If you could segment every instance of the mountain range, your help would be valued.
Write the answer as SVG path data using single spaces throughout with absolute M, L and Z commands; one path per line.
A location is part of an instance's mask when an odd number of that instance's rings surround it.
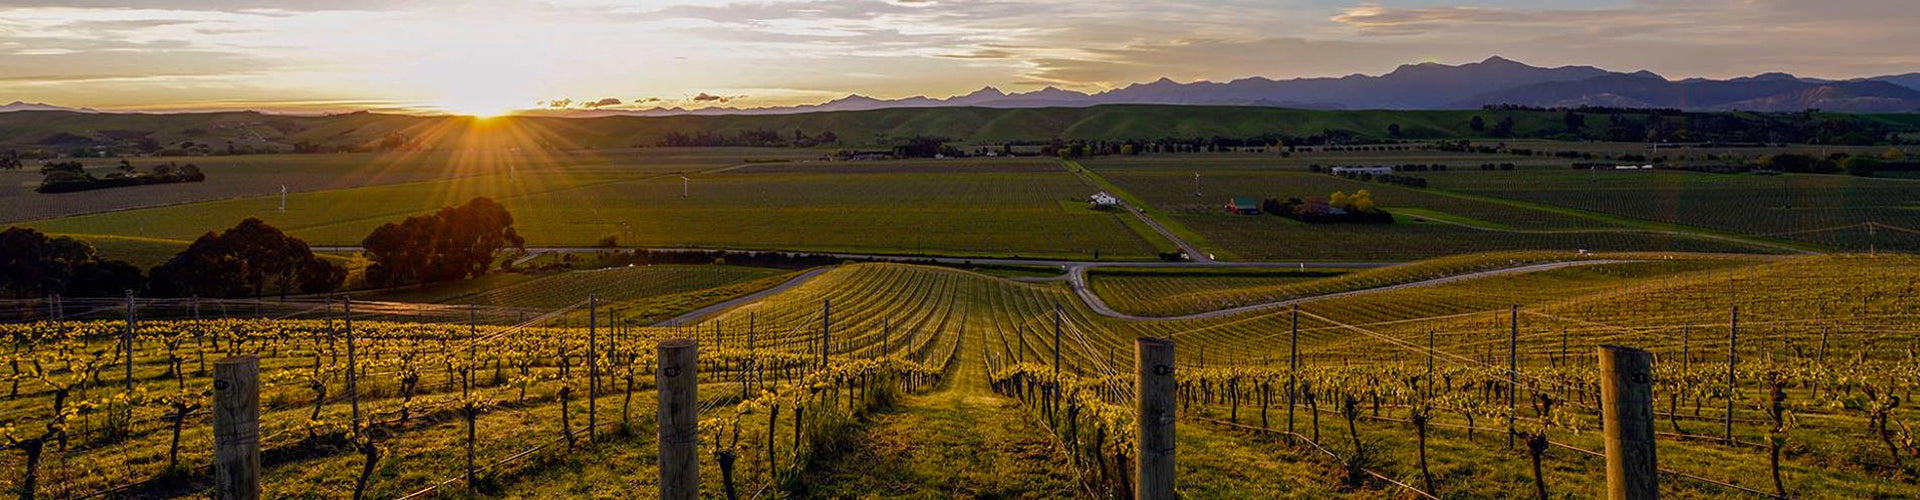
M 1893 113 L 1920 112 L 1920 73 L 1830 81 L 1776 72 L 1723 80 L 1696 78 L 1673 80 L 1648 71 L 1625 73 L 1588 66 L 1538 67 L 1496 56 L 1478 62 L 1456 65 L 1425 63 L 1403 65 L 1381 76 L 1358 75 L 1277 80 L 1256 76 L 1224 82 L 1199 81 L 1180 83 L 1167 78 L 1094 93 L 1048 87 L 1034 91 L 1009 93 L 990 86 L 967 94 L 943 98 L 919 96 L 887 100 L 855 94 L 818 104 L 774 107 L 751 107 L 546 109 L 525 111 L 520 114 L 565 117 L 793 114 L 815 112 L 944 107 L 975 107 L 1013 109 L 1062 107 L 1075 108 L 1114 104 L 1244 106 L 1317 110 L 1447 110 L 1478 109 L 1488 105 L 1547 107 L 1605 106 L 1635 108 L 1671 108 L 1692 111 L 1733 111 L 1794 112 L 1812 109 L 1850 113 Z M 0 107 L 0 112 L 30 110 L 99 111 L 17 101 Z
M 1225 82 L 1198 81 L 1182 83 L 1166 78 L 1095 93 L 1086 93 L 1049 87 L 1030 92 L 1010 93 L 991 87 L 945 99 L 920 96 L 897 99 L 880 99 L 857 94 L 815 105 L 751 108 L 737 107 L 570 110 L 537 111 L 532 113 L 562 116 L 780 114 L 809 112 L 964 106 L 1000 108 L 1082 107 L 1107 104 L 1258 106 L 1322 110 L 1425 110 L 1476 109 L 1488 105 L 1514 105 L 1543 107 L 1602 106 L 1681 109 L 1691 111 L 1748 111 L 1791 112 L 1811 109 L 1855 113 L 1920 112 L 1920 73 L 1836 81 L 1774 73 L 1724 80 L 1693 78 L 1674 81 L 1648 71 L 1622 73 L 1589 66 L 1538 67 L 1496 56 L 1479 62 L 1457 65 L 1426 63 L 1403 65 L 1386 74 L 1276 80 L 1257 76 Z

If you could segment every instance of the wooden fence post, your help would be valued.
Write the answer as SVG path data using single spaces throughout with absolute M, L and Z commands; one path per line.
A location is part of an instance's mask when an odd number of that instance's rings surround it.
M 589 336 L 587 360 L 589 373 L 588 396 L 589 421 L 587 426 L 589 442 L 593 443 L 597 442 L 597 396 L 599 384 L 599 355 L 597 348 L 597 295 L 590 294 L 588 298 L 589 310 Z
M 1658 498 L 1658 472 L 1656 456 L 1654 410 L 1651 388 L 1652 378 L 1652 355 L 1646 351 L 1628 347 L 1604 345 L 1597 348 L 1601 366 L 1603 433 L 1606 449 L 1608 500 L 1650 500 Z
M 699 498 L 699 481 L 697 446 L 699 440 L 698 429 L 697 373 L 698 361 L 697 342 L 689 339 L 673 339 L 659 342 L 657 349 L 658 369 L 656 376 L 658 391 L 658 438 L 659 498 L 670 500 L 693 500 Z
M 1177 419 L 1175 365 L 1175 343 L 1169 339 L 1139 338 L 1136 342 L 1137 437 L 1136 442 L 1137 498 L 1143 500 L 1171 500 L 1175 498 L 1175 423 Z
M 214 476 L 217 499 L 225 500 L 253 500 L 261 498 L 260 477 L 261 464 L 259 434 L 259 370 L 257 356 L 247 355 L 216 360 L 213 369 L 213 415 L 215 450 L 215 471 Z
M 1513 447 L 1516 433 L 1518 372 L 1517 371 L 1517 305 L 1511 305 L 1510 310 L 1510 328 L 1508 384 L 1507 389 L 1507 443 L 1509 448 Z
M 1299 358 L 1297 348 L 1299 307 L 1294 305 L 1292 311 L 1289 346 L 1289 356 L 1287 378 L 1287 429 L 1289 434 L 1295 433 L 1295 414 L 1297 383 L 1296 375 Z
M 1730 444 L 1734 443 L 1733 426 L 1734 398 L 1730 395 L 1734 392 L 1735 378 L 1735 368 L 1737 361 L 1737 341 L 1739 309 L 1736 305 L 1731 307 L 1731 318 L 1727 356 L 1726 381 L 1729 397 L 1726 398 L 1726 412 L 1724 420 L 1724 430 L 1726 442 Z

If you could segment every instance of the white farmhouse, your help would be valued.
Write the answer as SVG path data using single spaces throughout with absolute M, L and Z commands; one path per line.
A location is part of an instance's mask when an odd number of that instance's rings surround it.
M 1118 205 L 1118 199 L 1106 192 L 1100 192 L 1090 196 L 1090 207 L 1097 210 L 1102 210 L 1111 208 Z

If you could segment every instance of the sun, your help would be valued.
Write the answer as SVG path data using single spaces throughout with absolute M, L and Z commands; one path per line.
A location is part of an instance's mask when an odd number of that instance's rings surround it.
M 469 116 L 480 119 L 488 119 L 507 115 L 512 113 L 516 110 L 513 106 L 500 104 L 476 103 L 457 104 L 449 103 L 440 106 L 440 108 L 451 114 Z

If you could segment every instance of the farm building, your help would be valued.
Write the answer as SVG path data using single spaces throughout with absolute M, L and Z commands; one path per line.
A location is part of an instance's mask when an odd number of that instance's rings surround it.
M 1332 174 L 1369 174 L 1380 175 L 1393 173 L 1393 168 L 1389 166 L 1336 166 L 1331 168 Z
M 1103 210 L 1111 208 L 1118 204 L 1117 198 L 1106 192 L 1100 192 L 1090 196 L 1090 207 L 1097 210 Z
M 1235 197 L 1230 199 L 1226 207 L 1227 212 L 1231 214 L 1250 215 L 1260 215 L 1260 204 L 1258 200 L 1252 198 L 1242 197 Z

